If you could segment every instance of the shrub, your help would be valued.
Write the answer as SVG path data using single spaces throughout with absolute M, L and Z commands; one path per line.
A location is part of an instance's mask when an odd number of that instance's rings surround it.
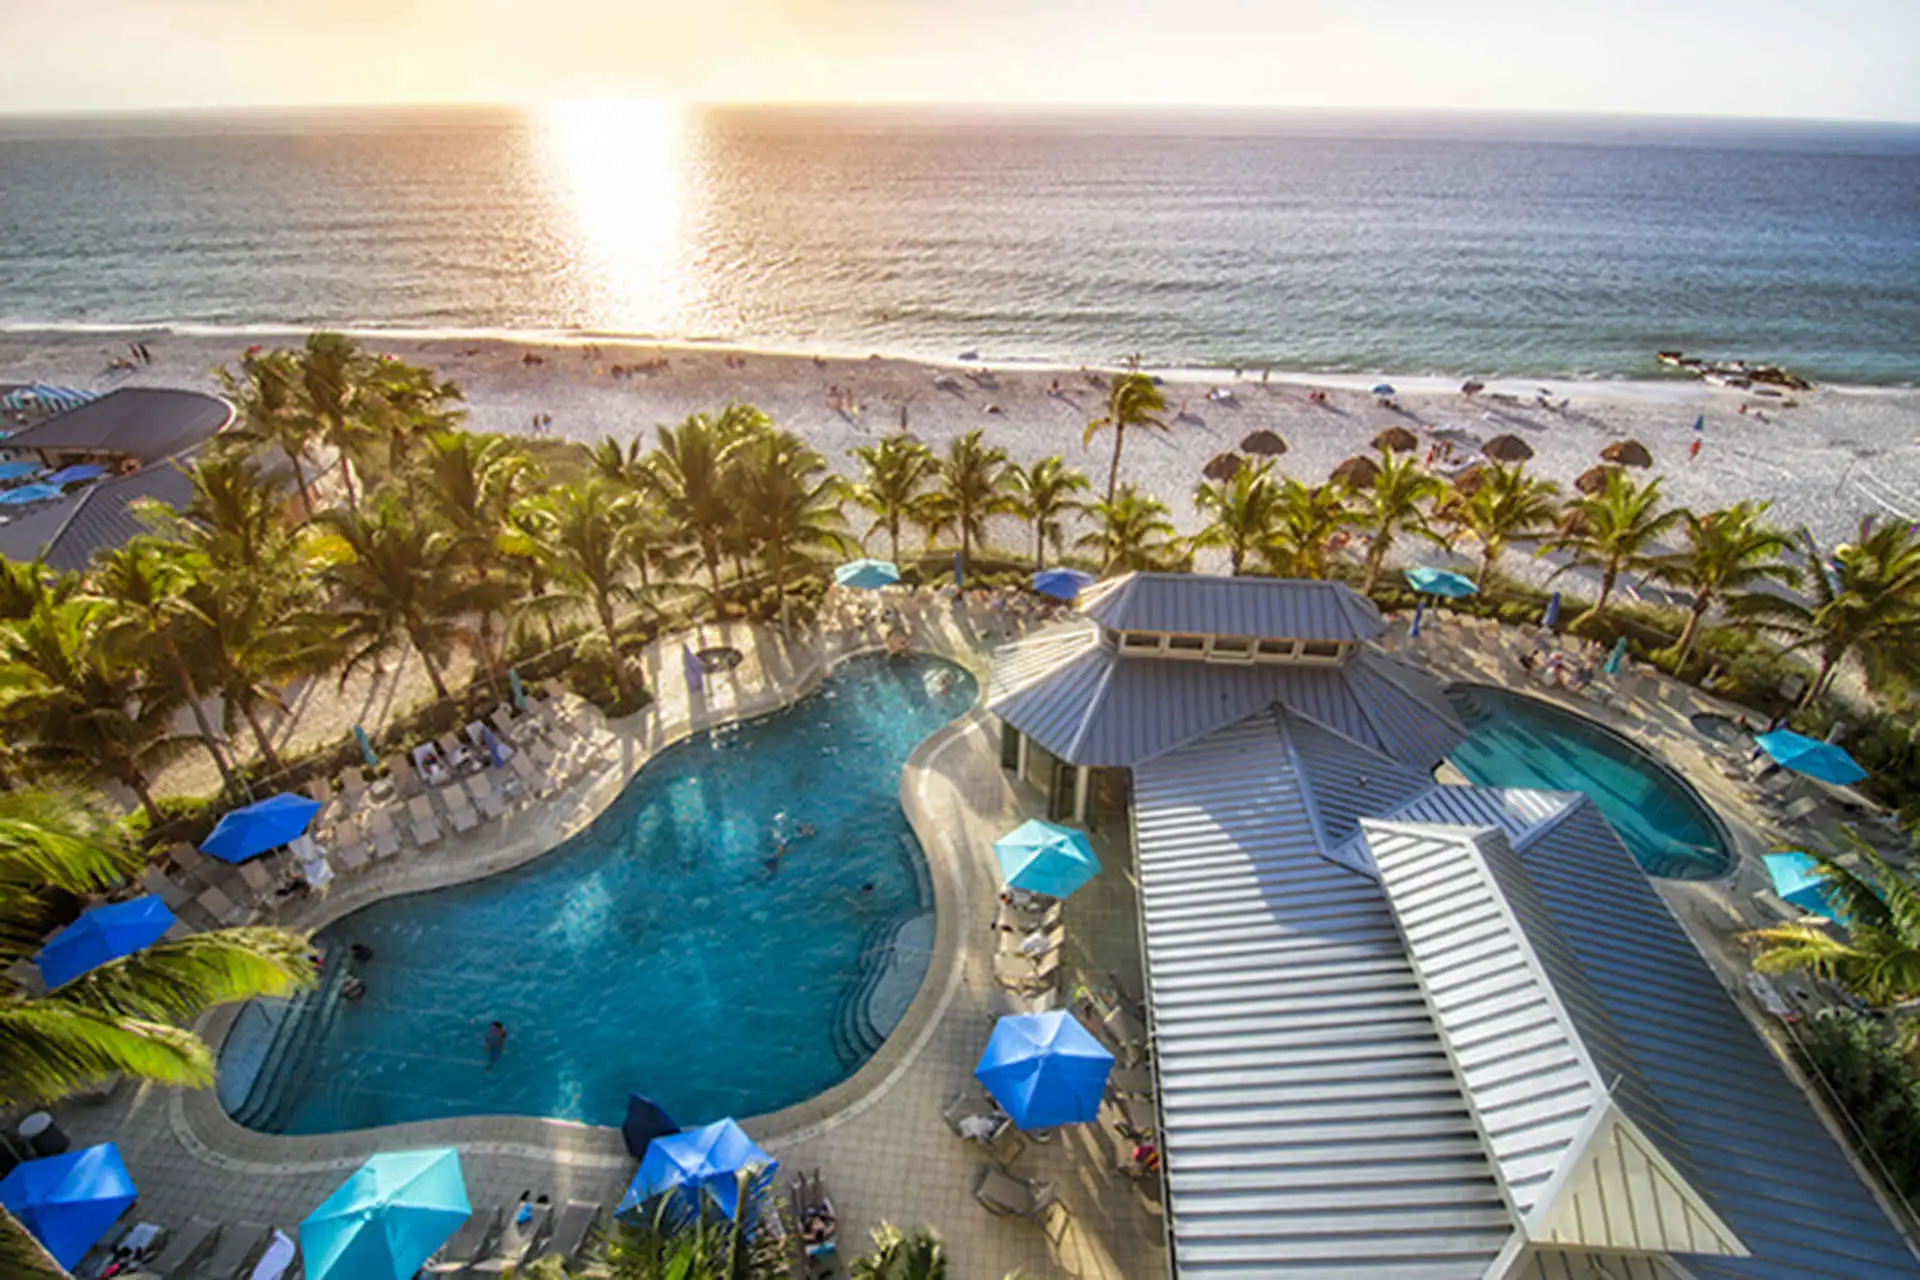
M 134 842 L 186 841 L 197 846 L 210 834 L 220 815 L 230 806 L 221 795 L 205 796 L 177 795 L 156 796 L 155 804 L 162 818 L 162 826 L 152 830 L 144 807 L 138 807 L 122 821 L 128 838 Z
M 1880 1024 L 1841 1008 L 1821 1012 L 1801 1025 L 1798 1046 L 1804 1063 L 1826 1081 L 1841 1109 L 1849 1116 L 1899 1192 L 1910 1199 L 1920 1195 L 1920 1072 L 1910 1063 Z

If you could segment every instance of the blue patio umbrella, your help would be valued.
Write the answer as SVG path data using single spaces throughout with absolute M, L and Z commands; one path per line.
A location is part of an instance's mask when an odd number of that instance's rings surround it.
M 1060 600 L 1071 600 L 1098 580 L 1092 575 L 1081 571 L 1065 568 L 1056 568 L 1037 572 L 1031 577 L 1032 587 L 1037 592 Z
M 0 1183 L 0 1200 L 62 1267 L 71 1270 L 137 1198 L 136 1189 L 114 1144 L 108 1143 L 19 1164 Z
M 1807 853 L 1799 850 L 1764 855 L 1763 861 L 1775 892 L 1781 899 L 1806 911 L 1823 915 L 1836 921 L 1841 920 L 1839 910 L 1830 899 L 1827 882 L 1817 862 Z
M 0 481 L 19 479 L 36 473 L 41 469 L 40 464 L 22 461 L 0 463 Z
M 61 496 L 62 490 L 55 486 L 43 483 L 31 483 L 0 493 L 0 504 L 11 505 L 22 505 L 49 500 Z
M 690 692 L 698 692 L 704 688 L 704 672 L 699 660 L 686 645 L 682 645 L 682 654 L 683 670 L 688 688 Z
M 94 479 L 104 474 L 107 469 L 103 466 L 96 464 L 78 464 L 63 468 L 44 478 L 43 483 L 59 486 Z
M 676 1122 L 652 1099 L 636 1093 L 630 1095 L 622 1128 L 625 1144 L 630 1154 L 637 1159 L 642 1159 L 649 1145 L 654 1139 L 678 1133 L 680 1129 Z
M 1091 1121 L 1096 1117 L 1114 1060 L 1111 1052 L 1065 1009 L 1045 1013 L 1003 1016 L 998 1021 L 973 1074 L 1019 1128 L 1028 1129 Z
M 1617 675 L 1628 653 L 1628 642 L 1626 636 L 1619 636 L 1616 641 L 1609 655 L 1604 664 L 1604 672 L 1609 675 Z
M 1409 638 L 1416 638 L 1420 635 L 1425 603 L 1425 597 L 1416 597 L 1416 609 L 1409 626 Z
M 1468 597 L 1477 593 L 1478 588 L 1470 578 L 1450 570 L 1423 566 L 1406 570 L 1404 576 L 1411 587 L 1418 592 L 1455 599 Z
M 964 558 L 961 551 L 955 550 L 953 560 L 953 576 L 955 588 L 964 588 L 965 582 L 965 571 Z
M 123 902 L 107 904 L 89 909 L 47 941 L 34 959 L 48 988 L 56 988 L 109 961 L 138 951 L 162 937 L 175 922 L 175 917 L 157 896 L 146 895 Z
M 994 850 L 1007 886 L 1057 898 L 1066 898 L 1097 875 L 1102 867 L 1084 832 L 1038 820 L 1029 820 L 994 843 Z
M 1560 616 L 1562 604 L 1561 593 L 1556 590 L 1551 595 L 1545 609 L 1541 625 L 1549 631 L 1557 628 Z
M 618 1206 L 615 1214 L 626 1214 L 662 1195 L 681 1202 L 681 1209 L 696 1210 L 702 1196 L 711 1200 L 726 1218 L 734 1219 L 739 1211 L 740 1173 L 751 1170 L 769 1185 L 779 1163 L 758 1147 L 731 1118 L 651 1140 L 636 1175 Z
M 1869 775 L 1851 756 L 1838 746 L 1813 739 L 1789 730 L 1782 729 L 1756 735 L 1754 742 L 1771 758 L 1781 765 L 1793 771 L 1833 785 L 1845 785 L 1860 781 Z
M 1390 384 L 1384 382 L 1374 385 L 1371 389 L 1371 394 L 1377 397 L 1390 397 L 1394 395 L 1395 391 L 1394 387 Z
M 870 559 L 860 559 L 838 566 L 834 572 L 835 583 L 841 586 L 854 589 L 876 589 L 897 584 L 901 578 L 898 568 L 892 562 Z
M 378 768 L 379 760 L 363 727 L 356 723 L 353 727 L 353 733 L 363 758 L 363 763 L 369 768 Z
M 305 832 L 321 805 L 309 797 L 280 793 L 224 815 L 212 833 L 200 846 L 201 851 L 230 863 L 239 863 L 287 843 Z
M 78 389 L 40 384 L 33 384 L 15 390 L 0 398 L 0 407 L 16 410 L 37 407 L 43 407 L 65 412 L 98 398 L 98 393 Z
M 369 1159 L 298 1226 L 307 1280 L 408 1280 L 472 1213 L 457 1150 L 449 1148 L 378 1154 Z

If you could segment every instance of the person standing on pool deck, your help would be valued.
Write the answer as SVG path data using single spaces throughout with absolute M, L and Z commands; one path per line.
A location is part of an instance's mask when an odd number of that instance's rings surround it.
M 487 1063 L 486 1070 L 490 1071 L 499 1060 L 503 1052 L 508 1030 L 497 1020 L 490 1023 L 485 1036 L 485 1042 L 487 1054 Z

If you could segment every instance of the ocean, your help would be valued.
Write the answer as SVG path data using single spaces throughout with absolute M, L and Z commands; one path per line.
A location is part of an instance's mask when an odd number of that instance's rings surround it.
M 1139 352 L 1155 364 L 1346 372 L 1586 378 L 1660 378 L 1655 350 L 1780 363 L 1822 382 L 1898 385 L 1920 382 L 1920 128 L 1692 121 L 1200 112 L 1050 114 L 835 108 L 665 109 L 652 104 L 584 103 L 537 110 L 429 109 L 0 120 L 0 329 L 143 326 L 246 332 L 319 325 L 416 331 L 610 333 L 842 352 L 1094 362 Z

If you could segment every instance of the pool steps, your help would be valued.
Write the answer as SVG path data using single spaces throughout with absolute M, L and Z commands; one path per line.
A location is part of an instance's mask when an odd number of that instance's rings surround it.
M 239 1093 L 243 1080 L 246 1088 L 238 1104 L 228 1106 L 229 1115 L 244 1127 L 267 1132 L 281 1132 L 286 1124 L 298 1074 L 287 1070 L 289 1064 L 305 1060 L 311 1047 L 323 1037 L 340 1011 L 339 991 L 348 976 L 349 965 L 338 963 L 327 966 L 319 984 L 284 1001 L 258 1001 L 248 1010 L 259 1009 L 265 1020 L 250 1033 L 264 1041 L 264 1047 L 256 1053 L 243 1046 L 243 1062 L 250 1060 L 255 1064 L 250 1076 L 244 1073 L 234 1079 L 230 1093 Z M 233 1048 L 222 1050 L 222 1065 Z M 223 1103 L 232 1095 L 223 1091 Z

